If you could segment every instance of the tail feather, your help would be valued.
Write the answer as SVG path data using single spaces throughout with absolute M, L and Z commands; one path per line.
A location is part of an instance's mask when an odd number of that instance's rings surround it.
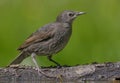
M 19 64 L 27 57 L 29 56 L 25 53 L 23 52 L 22 52 L 15 58 L 16 59 L 12 61 L 8 66 L 12 65 Z

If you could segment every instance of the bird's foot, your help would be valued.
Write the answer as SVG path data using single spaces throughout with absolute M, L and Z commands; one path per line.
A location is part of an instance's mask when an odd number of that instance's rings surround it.
M 38 72 L 39 76 L 44 75 L 46 77 L 51 78 L 55 78 L 57 77 L 48 75 L 39 68 L 36 68 L 36 69 Z
M 35 70 L 37 70 L 40 77 L 41 74 L 46 75 L 40 68 L 35 68 Z

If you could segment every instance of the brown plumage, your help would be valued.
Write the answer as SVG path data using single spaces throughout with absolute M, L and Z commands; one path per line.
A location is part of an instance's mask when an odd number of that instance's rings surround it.
M 48 24 L 39 29 L 26 39 L 26 41 L 17 49 L 21 51 L 20 55 L 11 63 L 10 64 L 10 65 L 17 64 L 21 63 L 25 58 L 31 55 L 32 58 L 39 71 L 40 71 L 40 70 L 35 59 L 35 56 L 38 55 L 42 56 L 43 55 L 47 56 L 49 60 L 53 62 L 59 66 L 61 65 L 52 59 L 52 55 L 53 55 L 60 51 L 65 47 L 69 40 L 72 33 L 72 23 L 75 18 L 80 15 L 84 14 L 84 12 L 68 11 L 64 11 L 59 15 L 58 16 L 55 22 Z

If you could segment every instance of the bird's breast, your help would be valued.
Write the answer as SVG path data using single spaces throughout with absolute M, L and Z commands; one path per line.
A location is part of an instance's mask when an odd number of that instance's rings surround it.
M 56 53 L 60 51 L 65 47 L 69 40 L 72 33 L 72 29 L 70 28 L 65 28 L 67 29 L 59 30 L 58 30 L 54 36 L 53 41 L 52 39 L 52 44 L 51 42 L 49 48 L 50 46 L 50 49 L 54 50 L 54 53 Z

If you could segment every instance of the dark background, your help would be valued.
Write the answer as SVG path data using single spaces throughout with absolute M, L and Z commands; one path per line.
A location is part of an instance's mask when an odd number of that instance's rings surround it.
M 0 66 L 5 66 L 11 62 L 19 53 L 16 49 L 19 47 L 30 34 L 40 27 L 50 22 L 54 22 L 56 17 L 61 11 L 66 10 L 84 11 L 88 13 L 84 15 L 83 15 L 79 17 L 74 21 L 73 28 L 73 33 L 70 41 L 64 50 L 59 53 L 53 57 L 54 59 L 63 65 L 65 64 L 69 65 L 84 64 L 94 62 L 115 62 L 120 60 L 120 0 L 0 0 Z M 55 65 L 48 61 L 46 57 L 38 57 L 38 59 L 37 59 L 40 64 L 44 66 Z M 29 58 L 25 60 L 24 59 L 23 64 L 33 65 L 31 58 Z

